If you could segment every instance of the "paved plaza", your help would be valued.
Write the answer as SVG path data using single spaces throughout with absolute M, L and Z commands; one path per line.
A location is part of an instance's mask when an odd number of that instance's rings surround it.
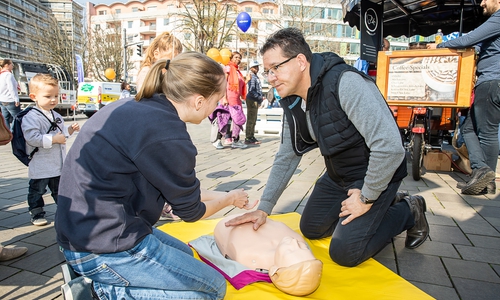
M 424 196 L 427 202 L 427 218 L 430 224 L 430 239 L 414 251 L 404 248 L 405 233 L 398 237 L 377 255 L 375 259 L 436 299 L 488 300 L 500 298 L 500 194 L 476 196 L 461 195 L 456 186 L 456 182 L 468 179 L 463 173 L 427 171 L 420 181 L 414 181 L 410 175 L 404 179 L 400 189 Z M 63 281 L 60 266 L 65 261 L 56 244 L 54 226 L 54 216 L 56 205 L 48 193 L 45 197 L 48 225 L 41 227 L 31 225 L 26 198 L 28 187 L 27 168 L 12 155 L 10 145 L 0 147 L 0 243 L 4 246 L 26 246 L 29 250 L 25 255 L 17 259 L 0 263 L 0 299 L 62 299 L 60 288 Z M 196 172 L 204 188 L 223 191 L 241 187 L 249 192 L 251 199 L 258 199 L 263 192 L 280 139 L 277 135 L 257 136 L 263 144 L 242 149 L 230 149 L 217 150 L 209 143 L 210 127 L 208 120 L 199 125 L 187 125 L 192 139 L 198 150 Z M 314 150 L 304 156 L 295 174 L 273 213 L 278 214 L 295 211 L 301 213 L 316 180 L 325 170 L 323 160 L 318 151 Z M 238 209 L 227 209 L 218 213 L 214 218 L 242 211 Z M 77 115 L 77 120 L 83 127 L 87 117 Z M 362 289 L 363 283 L 359 282 L 355 284 Z M 377 274 L 373 274 L 373 280 L 377 281 Z M 71 138 L 68 145 L 75 139 Z

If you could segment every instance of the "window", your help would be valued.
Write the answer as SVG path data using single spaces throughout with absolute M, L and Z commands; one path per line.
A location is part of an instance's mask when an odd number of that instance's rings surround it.
M 132 7 L 132 12 L 138 12 L 139 10 L 139 8 L 137 7 Z
M 133 21 L 128 21 L 127 28 L 132 28 L 133 26 Z
M 164 26 L 168 26 L 170 22 L 169 18 L 164 18 L 163 23 Z
M 272 30 L 273 28 L 273 27 L 272 23 L 265 23 L 265 29 L 268 30 Z
M 115 9 L 115 14 L 121 14 L 121 9 Z
M 106 11 L 104 10 L 100 10 L 102 11 L 98 11 L 98 15 L 106 15 Z
M 152 11 L 157 9 L 157 6 L 151 6 L 147 7 L 147 9 L 148 11 Z
M 263 10 L 263 14 L 274 14 L 274 10 L 273 9 L 265 8 Z
M 248 12 L 249 13 L 253 11 L 253 8 L 251 7 L 245 7 L 245 12 Z
M 191 38 L 191 33 L 185 33 L 184 36 L 185 41 L 186 40 L 190 40 Z

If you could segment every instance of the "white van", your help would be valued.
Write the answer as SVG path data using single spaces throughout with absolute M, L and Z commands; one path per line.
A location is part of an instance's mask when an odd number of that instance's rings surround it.
M 78 110 L 84 113 L 88 117 L 90 117 L 101 108 L 109 103 L 116 101 L 120 98 L 121 90 L 121 83 L 109 82 L 81 82 L 79 85 L 77 95 L 78 106 Z

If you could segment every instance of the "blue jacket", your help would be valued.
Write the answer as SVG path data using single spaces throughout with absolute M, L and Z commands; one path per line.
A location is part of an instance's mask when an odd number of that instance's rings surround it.
M 200 183 L 196 176 L 195 170 L 197 150 L 192 142 L 184 122 L 180 119 L 176 110 L 172 104 L 164 95 L 156 94 L 151 98 L 138 101 L 124 99 L 107 105 L 88 120 L 82 128 L 70 150 L 64 163 L 61 176 L 55 224 L 59 246 L 73 251 L 99 253 L 111 253 L 123 251 L 133 248 L 146 236 L 152 233 L 152 227 L 158 220 L 165 202 L 171 205 L 176 215 L 189 222 L 197 221 L 204 215 L 206 208 L 200 199 Z

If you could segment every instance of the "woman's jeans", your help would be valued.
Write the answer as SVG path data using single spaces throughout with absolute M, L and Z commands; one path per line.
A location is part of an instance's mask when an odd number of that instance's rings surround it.
M 484 82 L 475 88 L 474 102 L 470 109 L 462 129 L 463 136 L 466 143 L 472 170 L 487 166 L 495 172 L 499 150 L 498 133 L 500 118 L 500 80 L 493 80 Z
M 17 115 L 21 110 L 21 105 L 17 106 L 16 107 L 15 102 L 1 102 L 0 105 L 2 113 L 3 116 L 8 127 L 12 130 L 14 120 Z
M 304 209 L 300 222 L 300 229 L 304 236 L 310 239 L 318 239 L 332 236 L 329 253 L 333 261 L 343 266 L 356 266 L 373 256 L 385 247 L 393 237 L 414 226 L 414 219 L 405 200 L 392 205 L 393 200 L 400 185 L 400 181 L 389 184 L 386 190 L 382 192 L 378 199 L 372 206 L 368 212 L 345 225 L 340 224 L 346 217 L 339 218 L 342 201 L 348 198 L 347 193 L 349 189 L 355 188 L 362 189 L 362 181 L 349 184 L 345 186 L 341 186 L 334 181 L 325 173 L 317 182 L 311 195 Z
M 77 273 L 92 279 L 94 290 L 100 299 L 219 299 L 223 299 L 226 292 L 226 282 L 223 276 L 214 269 L 193 257 L 192 249 L 184 243 L 153 227 L 153 233 L 146 236 L 140 243 L 130 250 L 115 253 L 99 254 L 94 254 L 86 252 L 75 252 L 62 249 L 68 263 Z

